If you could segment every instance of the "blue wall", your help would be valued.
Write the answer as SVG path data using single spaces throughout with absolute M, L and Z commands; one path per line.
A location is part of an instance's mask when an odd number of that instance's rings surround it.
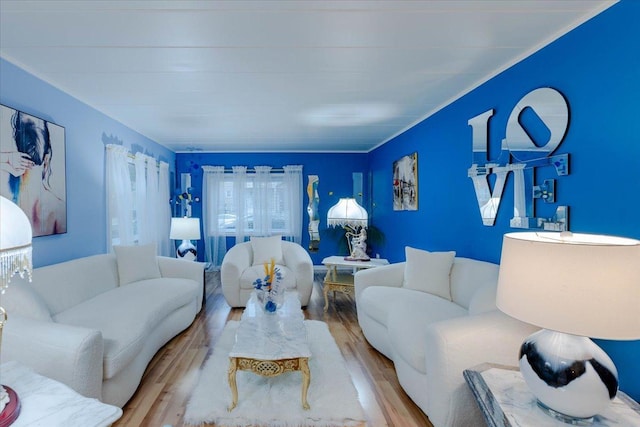
M 513 213 L 513 177 L 509 177 L 495 227 L 482 226 L 472 183 L 466 172 L 472 162 L 472 135 L 468 120 L 490 109 L 496 110 L 490 121 L 489 141 L 495 151 L 503 137 L 507 119 L 516 103 L 529 92 L 539 87 L 553 87 L 564 95 L 569 104 L 570 120 L 568 132 L 555 154 L 570 153 L 570 175 L 556 179 L 558 204 L 570 206 L 570 231 L 601 233 L 640 238 L 640 108 L 638 98 L 640 91 L 640 28 L 637 23 L 640 16 L 640 2 L 624 0 L 472 91 L 374 151 L 370 155 L 375 224 L 388 236 L 384 255 L 395 261 L 404 260 L 404 245 L 410 245 L 431 250 L 456 250 L 458 255 L 499 262 L 503 233 L 519 230 L 508 227 Z M 391 161 L 414 151 L 418 152 L 419 212 L 393 212 L 391 202 Z M 614 360 L 619 370 L 621 389 L 640 401 L 640 341 L 624 342 L 598 341 Z M 541 171 L 535 182 L 540 182 L 549 171 Z M 549 216 L 539 204 L 540 216 Z
M 66 132 L 67 234 L 37 237 L 33 241 L 33 260 L 36 267 L 94 254 L 107 252 L 106 233 L 105 152 L 104 144 L 118 141 L 133 152 L 143 151 L 159 160 L 166 161 L 173 170 L 176 154 L 112 119 L 0 57 L 0 103 L 44 119 L 64 127 Z
M 239 165 L 251 167 L 265 165 L 277 168 L 287 165 L 303 165 L 304 210 L 302 247 L 308 248 L 309 244 L 308 224 L 309 220 L 306 210 L 308 200 L 306 189 L 308 182 L 308 175 L 319 175 L 318 191 L 320 200 L 319 206 L 321 239 L 318 252 L 310 254 L 315 265 L 319 265 L 324 257 L 337 254 L 340 249 L 339 239 L 343 238 L 343 233 L 327 232 L 326 216 L 328 209 L 336 203 L 340 197 L 351 197 L 353 192 L 352 173 L 361 171 L 366 178 L 367 162 L 367 154 L 293 153 L 199 153 L 195 154 L 177 153 L 176 158 L 177 177 L 184 173 L 192 173 L 192 185 L 195 195 L 202 196 L 202 165 L 233 167 Z M 193 208 L 192 216 L 201 217 L 201 204 L 192 204 Z M 204 253 L 204 249 L 200 240 L 198 250 L 200 259 Z M 236 238 L 228 238 L 228 248 L 234 244 Z

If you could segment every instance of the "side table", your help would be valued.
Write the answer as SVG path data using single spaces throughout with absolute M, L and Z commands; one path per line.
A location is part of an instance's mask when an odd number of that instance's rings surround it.
M 484 364 L 464 371 L 463 375 L 477 402 L 489 427 L 567 427 L 567 424 L 553 418 L 547 414 L 538 406 L 536 398 L 529 390 L 517 367 L 509 367 L 492 364 Z M 640 405 L 620 390 L 607 410 L 593 418 L 592 427 L 624 427 L 640 426 Z
M 45 426 L 50 427 L 105 427 L 110 425 L 122 416 L 122 410 L 115 406 L 105 404 L 96 399 L 84 397 L 64 384 L 38 374 L 29 368 L 13 360 L 0 365 L 0 376 L 2 383 L 14 389 L 18 394 L 21 405 L 20 414 L 11 427 Z
M 323 259 L 322 263 L 327 267 L 327 272 L 324 279 L 323 286 L 323 293 L 325 302 L 324 309 L 325 313 L 328 309 L 329 302 L 328 299 L 328 293 L 333 291 L 335 300 L 335 292 L 338 291 L 350 295 L 354 295 L 354 275 L 358 270 L 372 268 L 389 264 L 388 260 L 380 258 L 373 258 L 368 261 L 353 261 L 345 260 L 343 256 L 331 256 Z M 351 272 L 343 273 L 338 273 L 338 267 L 351 268 Z

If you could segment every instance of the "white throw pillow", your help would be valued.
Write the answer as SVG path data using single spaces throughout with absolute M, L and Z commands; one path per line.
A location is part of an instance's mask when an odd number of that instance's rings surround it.
M 452 251 L 448 252 L 433 252 L 407 247 L 405 248 L 406 260 L 403 287 L 428 293 L 439 296 L 450 301 L 452 301 L 450 287 L 450 274 L 456 252 Z
M 250 240 L 253 252 L 253 265 L 260 265 L 266 263 L 270 263 L 273 258 L 276 264 L 283 264 L 282 237 L 280 236 L 271 236 L 269 237 L 251 237 Z
M 120 286 L 124 285 L 142 280 L 149 279 L 160 278 L 161 276 L 156 254 L 156 244 L 150 244 L 146 245 L 124 246 L 113 246 L 116 256 Z

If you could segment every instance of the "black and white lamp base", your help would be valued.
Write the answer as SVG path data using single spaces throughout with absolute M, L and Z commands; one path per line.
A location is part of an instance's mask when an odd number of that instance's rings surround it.
M 544 329 L 529 336 L 522 345 L 520 352 L 520 369 L 526 383 L 538 400 L 539 406 L 550 415 L 567 423 L 575 425 L 589 425 L 594 416 L 602 412 L 616 395 L 618 387 L 618 374 L 613 362 L 606 353 L 589 338 Z
M 181 259 L 194 261 L 197 257 L 196 247 L 192 244 L 190 240 L 182 240 L 181 244 L 177 247 L 176 254 L 177 258 Z

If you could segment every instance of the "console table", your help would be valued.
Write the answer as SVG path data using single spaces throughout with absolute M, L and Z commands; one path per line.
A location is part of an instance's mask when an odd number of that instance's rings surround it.
M 484 364 L 462 372 L 464 377 L 472 392 L 484 416 L 487 426 L 494 427 L 509 427 L 514 426 L 529 427 L 563 427 L 568 425 L 553 418 L 544 412 L 537 404 L 537 400 L 529 390 L 518 368 L 491 364 Z M 640 426 L 640 405 L 620 390 L 605 412 L 594 417 L 590 427 Z
M 105 427 L 110 425 L 122 416 L 122 410 L 115 406 L 105 404 L 96 399 L 84 397 L 64 384 L 38 374 L 29 368 L 13 360 L 0 365 L 0 376 L 2 383 L 14 389 L 19 397 L 21 405 L 20 414 L 11 427 L 45 426 L 50 427 Z
M 329 302 L 328 299 L 328 292 L 333 291 L 335 296 L 336 291 L 352 295 L 354 294 L 354 275 L 358 270 L 377 267 L 389 264 L 388 260 L 379 258 L 373 258 L 368 261 L 357 261 L 347 260 L 342 256 L 331 256 L 323 259 L 322 263 L 327 267 L 327 272 L 324 279 L 323 286 L 323 293 L 325 302 L 324 309 L 325 313 L 328 309 Z M 352 270 L 347 273 L 340 273 L 336 270 L 339 268 L 349 268 Z

